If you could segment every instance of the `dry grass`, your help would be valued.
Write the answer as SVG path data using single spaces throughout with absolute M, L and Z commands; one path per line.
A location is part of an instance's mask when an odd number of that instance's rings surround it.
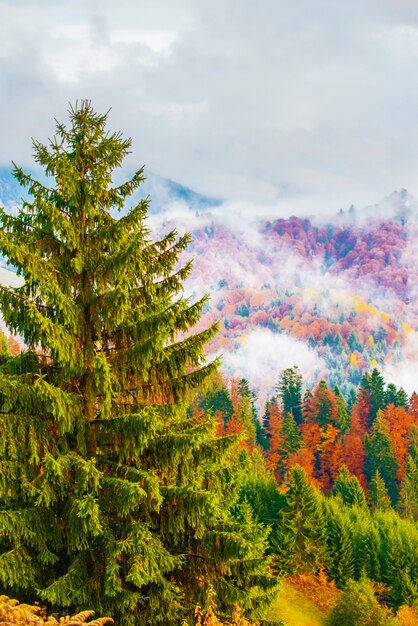
M 300 575 L 289 578 L 283 582 L 281 590 L 275 602 L 266 615 L 266 619 L 273 620 L 283 620 L 287 626 L 324 626 L 326 618 L 337 601 L 340 592 L 333 584 L 327 581 L 326 577 L 322 574 L 315 576 L 311 574 Z

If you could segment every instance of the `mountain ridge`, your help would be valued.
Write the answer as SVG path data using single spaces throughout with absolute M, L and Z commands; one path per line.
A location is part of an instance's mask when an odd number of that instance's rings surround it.
M 221 215 L 229 208 L 219 200 L 200 195 L 174 182 L 152 175 L 144 185 L 140 196 L 152 195 L 152 218 L 158 234 L 173 227 L 192 231 L 193 241 L 185 257 L 194 259 L 194 271 L 186 286 L 188 296 L 197 297 L 208 290 L 211 299 L 197 328 L 216 321 L 220 324 L 220 332 L 209 347 L 212 353 L 223 354 L 224 369 L 228 374 L 247 377 L 262 397 L 269 394 L 281 369 L 297 364 L 311 385 L 325 377 L 332 384 L 338 384 L 346 395 L 359 381 L 364 372 L 378 366 L 390 381 L 393 367 L 401 374 L 401 384 L 408 386 L 413 371 L 418 343 L 418 264 L 415 258 L 415 245 L 418 229 L 416 203 L 406 190 L 393 193 L 380 204 L 361 210 L 351 208 L 330 218 L 293 216 L 262 219 L 252 223 Z M 19 203 L 18 187 L 7 168 L 0 170 L 0 201 L 11 210 Z M 180 204 L 183 208 L 182 219 L 171 219 Z

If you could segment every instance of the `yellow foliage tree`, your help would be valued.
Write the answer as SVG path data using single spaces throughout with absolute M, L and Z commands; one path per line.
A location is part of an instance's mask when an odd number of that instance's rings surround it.
M 398 626 L 418 626 L 418 614 L 417 610 L 411 607 L 404 605 L 398 609 L 397 614 L 397 618 Z

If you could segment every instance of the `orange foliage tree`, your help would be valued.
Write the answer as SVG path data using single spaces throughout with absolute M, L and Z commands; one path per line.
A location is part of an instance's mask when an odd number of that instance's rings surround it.
M 406 458 L 408 450 L 408 441 L 413 422 L 412 416 L 402 407 L 396 407 L 392 404 L 389 404 L 385 409 L 383 414 L 389 425 L 389 435 L 391 442 L 393 451 L 399 467 L 398 474 L 398 480 L 401 482 L 405 474 L 405 470 Z

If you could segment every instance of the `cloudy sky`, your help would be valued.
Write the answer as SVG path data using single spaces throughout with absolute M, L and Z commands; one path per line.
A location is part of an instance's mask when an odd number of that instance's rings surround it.
M 396 189 L 405 187 L 418 197 L 418 2 L 414 0 L 259 0 L 105 0 L 0 0 L 0 165 L 8 164 L 12 158 L 26 164 L 31 162 L 30 136 L 43 140 L 52 133 L 54 117 L 65 121 L 68 102 L 88 97 L 99 111 L 111 108 L 111 127 L 133 137 L 132 165 L 145 163 L 150 170 L 191 187 L 197 191 L 241 203 L 248 211 L 261 212 L 267 207 L 290 213 L 307 210 L 312 213 L 376 201 Z

